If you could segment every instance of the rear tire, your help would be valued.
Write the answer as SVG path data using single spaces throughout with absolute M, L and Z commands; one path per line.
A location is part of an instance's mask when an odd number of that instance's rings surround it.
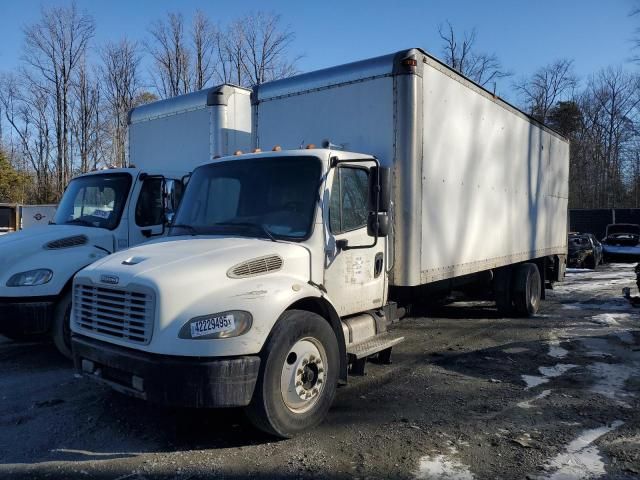
M 542 287 L 540 275 L 537 265 L 533 263 L 524 263 L 519 265 L 515 268 L 512 283 L 512 293 L 516 311 L 519 316 L 532 316 L 539 310 L 542 292 Z
M 589 256 L 584 262 L 584 266 L 585 268 L 594 270 L 597 268 L 597 264 L 594 256 Z
M 72 359 L 70 322 L 71 304 L 71 292 L 69 291 L 62 297 L 56 306 L 54 312 L 54 316 L 52 328 L 52 336 L 54 344 L 60 353 L 68 359 Z
M 303 431 L 314 427 L 323 421 L 333 401 L 338 380 L 339 366 L 339 351 L 336 336 L 328 322 L 317 314 L 305 311 L 292 310 L 284 313 L 277 322 L 263 350 L 259 376 L 256 385 L 252 401 L 245 411 L 248 418 L 255 427 L 269 434 L 283 438 L 290 438 Z

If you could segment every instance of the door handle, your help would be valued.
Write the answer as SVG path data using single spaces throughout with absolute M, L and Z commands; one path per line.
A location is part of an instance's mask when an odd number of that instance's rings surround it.
M 380 252 L 376 254 L 374 264 L 374 278 L 375 278 L 379 277 L 382 272 L 384 263 L 383 258 L 383 254 L 384 253 Z

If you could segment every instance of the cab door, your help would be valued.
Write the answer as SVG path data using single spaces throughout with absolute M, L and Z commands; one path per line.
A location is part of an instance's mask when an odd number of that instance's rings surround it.
M 340 316 L 356 313 L 380 307 L 385 303 L 384 292 L 386 291 L 385 258 L 386 238 L 379 238 L 375 246 L 371 246 L 374 240 L 367 232 L 367 227 L 369 188 L 369 169 L 359 164 L 341 164 L 332 170 L 333 178 L 328 180 L 331 186 L 328 217 L 324 285 Z
M 178 205 L 182 191 L 182 184 L 181 180 L 170 179 L 157 175 L 148 175 L 141 179 L 140 186 L 129 207 L 129 246 L 134 246 L 154 237 L 160 236 L 165 233 L 167 220 L 171 217 Z

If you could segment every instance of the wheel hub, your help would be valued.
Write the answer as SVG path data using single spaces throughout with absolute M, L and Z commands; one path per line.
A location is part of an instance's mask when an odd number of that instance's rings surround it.
M 281 391 L 285 405 L 291 410 L 297 413 L 301 413 L 313 407 L 323 391 L 326 374 L 325 356 L 324 349 L 315 339 L 303 339 L 295 343 L 286 358 L 282 371 L 281 382 Z

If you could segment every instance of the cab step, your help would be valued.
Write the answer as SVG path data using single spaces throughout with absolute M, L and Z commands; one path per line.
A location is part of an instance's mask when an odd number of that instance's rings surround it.
M 404 336 L 400 337 L 385 333 L 364 341 L 360 343 L 347 346 L 347 352 L 351 365 L 350 373 L 353 375 L 365 375 L 365 369 L 367 358 L 377 354 L 377 361 L 382 364 L 391 364 L 391 351 L 394 346 L 404 341 Z

